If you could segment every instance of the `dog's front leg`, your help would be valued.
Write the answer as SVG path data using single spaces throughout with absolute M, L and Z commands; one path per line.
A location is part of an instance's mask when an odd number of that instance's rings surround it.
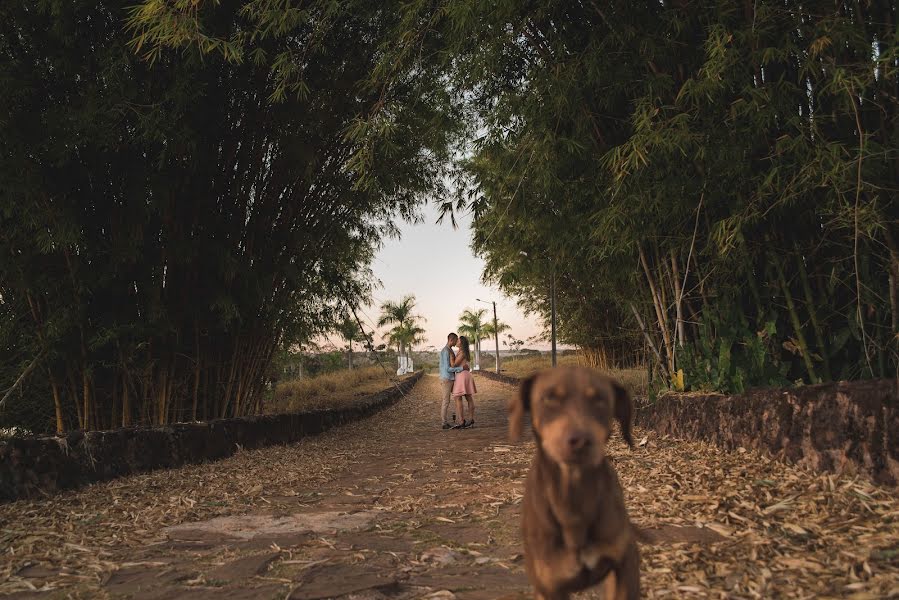
M 631 542 L 626 551 L 620 564 L 616 565 L 603 582 L 603 600 L 638 600 L 640 595 L 639 552 L 635 542 Z
M 535 559 L 533 563 L 533 570 L 537 584 L 535 587 L 542 590 L 544 595 L 549 598 L 562 600 L 568 598 L 568 594 L 560 595 L 561 591 L 569 586 L 578 576 L 582 568 L 576 551 L 557 547 L 545 555 Z
M 570 527 L 562 526 L 562 535 L 564 546 L 576 554 L 587 545 L 587 528 L 582 526 L 576 526 Z

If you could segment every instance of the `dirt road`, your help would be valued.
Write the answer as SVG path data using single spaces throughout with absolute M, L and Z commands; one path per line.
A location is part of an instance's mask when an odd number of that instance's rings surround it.
M 44 500 L 0 505 L 0 593 L 23 597 L 76 598 L 236 598 L 377 600 L 415 598 L 508 599 L 528 597 L 518 538 L 518 509 L 532 444 L 507 444 L 504 403 L 513 388 L 479 378 L 477 427 L 457 432 L 438 429 L 436 378 L 427 376 L 410 395 L 378 416 L 293 445 L 240 453 L 220 462 L 126 478 Z M 656 542 L 642 547 L 644 592 L 649 598 L 899 597 L 899 504 L 892 493 L 858 479 L 828 477 L 789 467 L 749 452 L 723 453 L 709 445 L 665 439 L 638 430 L 639 446 L 631 451 L 616 441 L 611 448 L 634 521 L 651 530 Z

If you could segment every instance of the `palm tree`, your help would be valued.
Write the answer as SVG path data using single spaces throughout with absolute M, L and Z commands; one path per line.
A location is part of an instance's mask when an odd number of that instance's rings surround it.
M 388 332 L 388 341 L 392 344 L 397 344 L 403 351 L 407 348 L 411 350 L 413 346 L 424 341 L 424 336 L 425 330 L 413 322 L 401 325 L 398 325 Z
M 495 329 L 493 320 L 489 320 L 484 324 L 482 332 L 484 335 L 484 339 L 492 340 L 495 336 L 498 340 L 498 332 L 500 334 L 511 329 L 511 327 L 501 321 L 497 321 L 496 326 L 497 332 Z
M 364 342 L 369 340 L 369 337 L 361 330 L 357 321 L 351 317 L 345 316 L 341 322 L 336 326 L 336 332 L 340 335 L 342 340 L 346 342 L 348 362 L 348 369 L 353 370 L 353 357 L 352 355 L 354 342 Z
M 467 337 L 474 344 L 475 356 L 475 364 L 479 364 L 480 350 L 480 341 L 488 338 L 485 321 L 487 309 L 479 309 L 475 311 L 471 309 L 465 309 L 459 317 L 460 323 L 458 327 L 459 334 Z
M 416 300 L 414 295 L 410 294 L 398 302 L 388 301 L 381 305 L 381 314 L 378 321 L 378 326 L 395 325 L 386 336 L 390 344 L 396 344 L 400 355 L 405 356 L 407 346 L 413 345 L 421 341 L 424 330 L 417 324 L 423 317 L 414 314 Z
M 499 331 L 494 331 L 494 324 L 492 321 L 488 321 L 483 327 L 483 330 L 486 335 L 485 339 L 493 338 L 497 334 L 501 334 L 511 329 L 510 326 L 500 321 L 496 322 L 496 329 Z

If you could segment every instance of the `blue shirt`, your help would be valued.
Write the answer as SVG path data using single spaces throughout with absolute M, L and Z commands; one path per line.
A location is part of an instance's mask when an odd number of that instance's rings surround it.
M 450 367 L 450 349 L 446 346 L 440 351 L 439 368 L 440 379 L 453 381 L 455 378 L 455 374 L 462 371 L 463 367 Z

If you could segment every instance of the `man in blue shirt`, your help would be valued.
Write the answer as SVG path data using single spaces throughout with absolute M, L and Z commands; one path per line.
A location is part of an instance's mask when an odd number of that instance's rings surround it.
M 443 429 L 450 429 L 451 426 L 447 419 L 448 410 L 450 405 L 453 386 L 455 378 L 455 374 L 463 370 L 463 367 L 451 367 L 451 358 L 453 355 L 452 349 L 458 342 L 458 336 L 454 333 L 449 333 L 446 346 L 440 351 L 439 368 L 439 373 L 442 395 L 441 416 Z

